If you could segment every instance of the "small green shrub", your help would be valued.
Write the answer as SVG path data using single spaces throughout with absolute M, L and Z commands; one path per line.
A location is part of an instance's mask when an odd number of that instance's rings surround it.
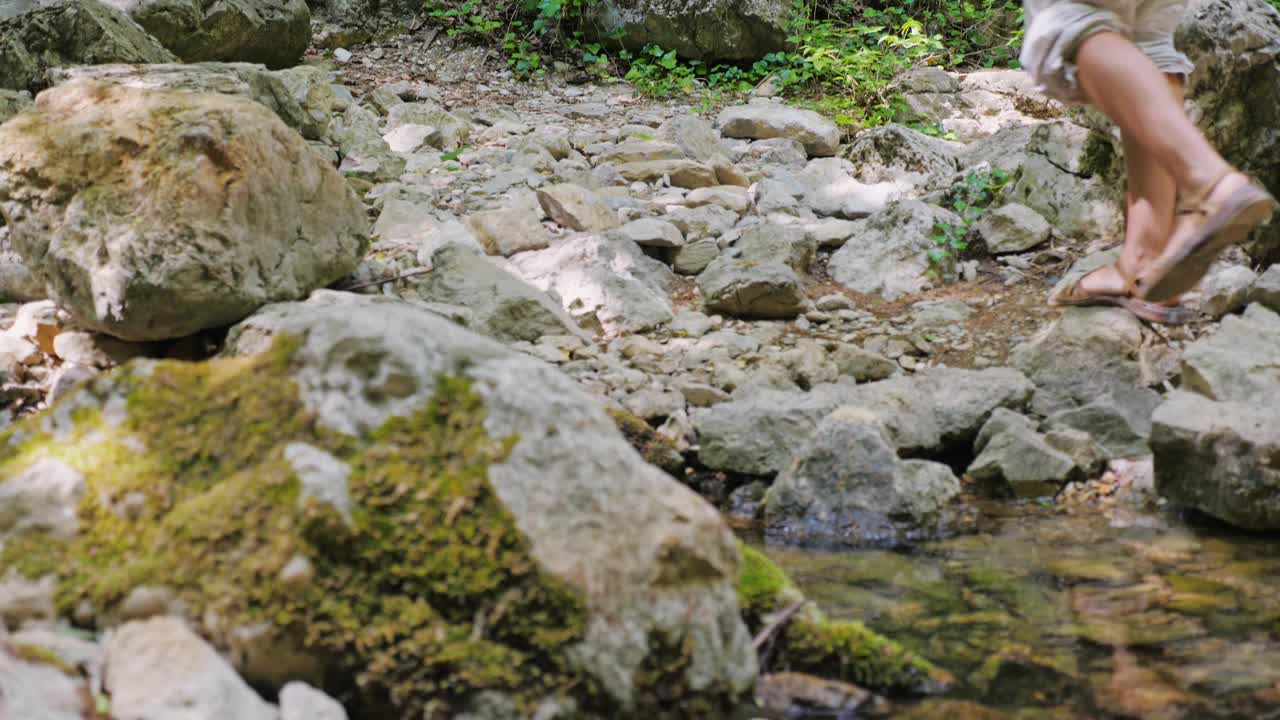
M 952 187 L 947 197 L 950 208 L 958 214 L 961 220 L 957 223 L 936 223 L 931 237 L 934 247 L 929 250 L 930 272 L 946 279 L 954 279 L 956 261 L 969 247 L 969 236 L 972 228 L 1011 177 L 1005 170 L 995 170 L 969 172 L 963 181 Z

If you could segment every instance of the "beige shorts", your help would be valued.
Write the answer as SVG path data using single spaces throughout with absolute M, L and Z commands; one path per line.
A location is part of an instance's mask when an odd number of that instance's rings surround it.
M 1026 22 L 1020 61 L 1023 66 L 1047 94 L 1065 102 L 1083 101 L 1076 77 L 1076 52 L 1085 39 L 1099 32 L 1112 31 L 1128 36 L 1153 62 L 1163 73 L 1187 76 L 1194 67 L 1187 57 L 1174 47 L 1173 35 L 1189 0 L 1029 0 L 1025 0 Z

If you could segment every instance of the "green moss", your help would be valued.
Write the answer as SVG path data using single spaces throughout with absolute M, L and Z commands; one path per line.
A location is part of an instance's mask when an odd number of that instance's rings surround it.
M 780 669 L 792 670 L 855 683 L 881 691 L 904 691 L 918 693 L 939 693 L 953 680 L 948 673 L 892 641 L 867 628 L 859 622 L 829 620 L 822 612 L 811 605 L 792 617 L 777 638 L 773 656 Z M 737 585 L 739 600 L 749 627 L 753 633 L 758 632 L 768 623 L 770 614 L 783 609 L 803 596 L 783 570 L 759 550 L 741 543 L 742 567 Z
M 799 598 L 798 591 L 783 571 L 762 552 L 740 541 L 738 545 L 741 557 L 741 568 L 737 584 L 737 592 L 740 605 L 744 612 L 750 615 L 758 615 L 782 609 L 779 605 L 782 598 L 787 594 L 796 593 L 795 597 Z
M 628 411 L 617 408 L 608 408 L 607 412 L 629 443 L 640 452 L 645 461 L 673 474 L 678 473 L 684 466 L 684 459 L 676 445 L 669 439 L 657 432 L 643 419 Z
M 855 621 L 834 621 L 810 615 L 796 618 L 785 630 L 785 658 L 790 669 L 852 682 L 878 690 L 933 694 L 942 691 L 953 681 L 950 674 L 891 640 L 884 637 Z
M 15 657 L 27 663 L 52 666 L 65 674 L 78 677 L 77 669 L 65 662 L 54 652 L 46 648 L 31 644 L 19 643 L 12 646 L 12 651 Z
M 66 542 L 43 531 L 30 531 L 9 539 L 0 548 L 0 577 L 6 574 L 10 568 L 14 569 L 21 575 L 30 579 L 37 579 L 58 572 L 64 555 Z
M 465 379 L 439 377 L 433 401 L 412 417 L 393 419 L 367 437 L 352 438 L 325 431 L 307 411 L 289 375 L 295 344 L 282 340 L 272 352 L 257 357 L 194 363 L 172 361 L 122 368 L 109 381 L 127 397 L 127 420 L 114 426 L 94 412 L 80 418 L 72 440 L 56 444 L 40 437 L 41 452 L 60 457 L 86 475 L 87 490 L 80 507 L 81 531 L 74 541 L 42 558 L 40 566 L 62 568 L 57 600 L 64 614 L 86 599 L 107 615 L 136 585 L 164 585 L 176 591 L 198 616 L 212 610 L 227 628 L 268 621 L 328 664 L 329 677 L 349 678 L 366 703 L 400 717 L 423 717 L 427 707 L 453 714 L 478 690 L 497 690 L 523 704 L 572 687 L 583 696 L 585 679 L 566 665 L 566 647 L 584 636 L 586 615 L 583 598 L 562 582 L 538 571 L 527 540 L 488 483 L 487 468 L 507 456 L 516 438 L 495 439 L 486 435 L 484 404 Z M 284 447 L 299 441 L 328 452 L 349 466 L 348 489 L 354 507 L 349 523 L 329 505 L 300 500 L 301 483 L 284 456 Z M 290 558 L 306 556 L 316 572 L 305 587 L 283 587 L 278 577 Z M 26 455 L 0 459 L 0 477 Z

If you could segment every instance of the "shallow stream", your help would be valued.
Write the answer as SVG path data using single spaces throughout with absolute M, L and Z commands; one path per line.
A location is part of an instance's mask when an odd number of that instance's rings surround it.
M 891 552 L 821 553 L 767 547 L 767 553 L 793 576 L 798 585 L 834 618 L 860 619 L 954 673 L 957 683 L 946 697 L 915 705 L 897 704 L 892 717 L 961 720 L 1013 718 L 1079 719 L 1280 718 L 1280 537 L 1248 535 L 1165 511 L 1132 510 L 1092 512 L 1024 504 L 993 503 L 985 509 L 984 532 L 926 545 L 909 554 Z

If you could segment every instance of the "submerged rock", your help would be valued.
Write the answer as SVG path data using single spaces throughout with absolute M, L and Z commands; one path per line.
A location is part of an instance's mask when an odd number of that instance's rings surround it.
M 823 419 L 805 445 L 797 449 L 789 467 L 778 477 L 765 498 L 766 537 L 772 542 L 836 548 L 891 547 L 936 537 L 943 529 L 943 509 L 961 491 L 959 482 L 946 465 L 922 460 L 900 460 L 883 423 L 872 410 L 845 406 Z
M 803 603 L 790 621 L 782 624 L 772 641 L 771 656 L 782 666 L 798 672 L 818 674 L 825 678 L 851 682 L 882 692 L 907 692 L 919 695 L 943 693 L 954 680 L 950 673 L 889 639 L 867 628 L 860 622 L 831 620 L 803 595 L 788 576 L 759 549 L 741 543 L 742 569 L 736 586 L 740 605 L 752 632 L 759 632 L 792 605 Z
M 146 90 L 101 82 L 76 80 L 42 93 L 34 108 L 0 128 L 0 210 L 10 227 L 13 247 L 47 283 L 51 295 L 82 327 L 129 340 L 156 340 L 178 337 L 240 320 L 266 303 L 299 298 L 353 271 L 368 245 L 366 211 L 342 177 L 315 155 L 303 139 L 263 106 L 245 99 L 223 95 Z
M 636 455 L 598 404 L 558 371 L 401 301 L 325 291 L 305 302 L 273 305 L 231 330 L 226 357 L 203 363 L 135 362 L 74 392 L 49 413 L 23 421 L 0 437 L 0 487 L 26 468 L 37 452 L 66 456 L 87 486 L 76 537 L 68 542 L 37 534 L 41 556 L 66 559 L 58 593 L 65 613 L 87 600 L 105 618 L 139 584 L 164 585 L 209 625 L 212 640 L 230 645 L 237 628 L 265 626 L 356 688 L 392 706 L 395 715 L 420 717 L 428 706 L 455 716 L 491 695 L 515 704 L 510 716 L 531 717 L 544 702 L 575 707 L 585 718 L 656 712 L 666 691 L 713 708 L 726 708 L 750 689 L 756 661 L 733 594 L 739 566 L 734 539 L 712 506 Z M 285 454 L 293 443 L 305 443 L 345 464 L 349 522 L 324 495 L 307 498 Z M 284 584 L 276 578 L 301 555 L 315 568 L 309 582 Z M 145 499 L 131 516 L 118 511 L 118 503 L 135 492 Z M 0 573 L 14 562 L 4 553 Z

